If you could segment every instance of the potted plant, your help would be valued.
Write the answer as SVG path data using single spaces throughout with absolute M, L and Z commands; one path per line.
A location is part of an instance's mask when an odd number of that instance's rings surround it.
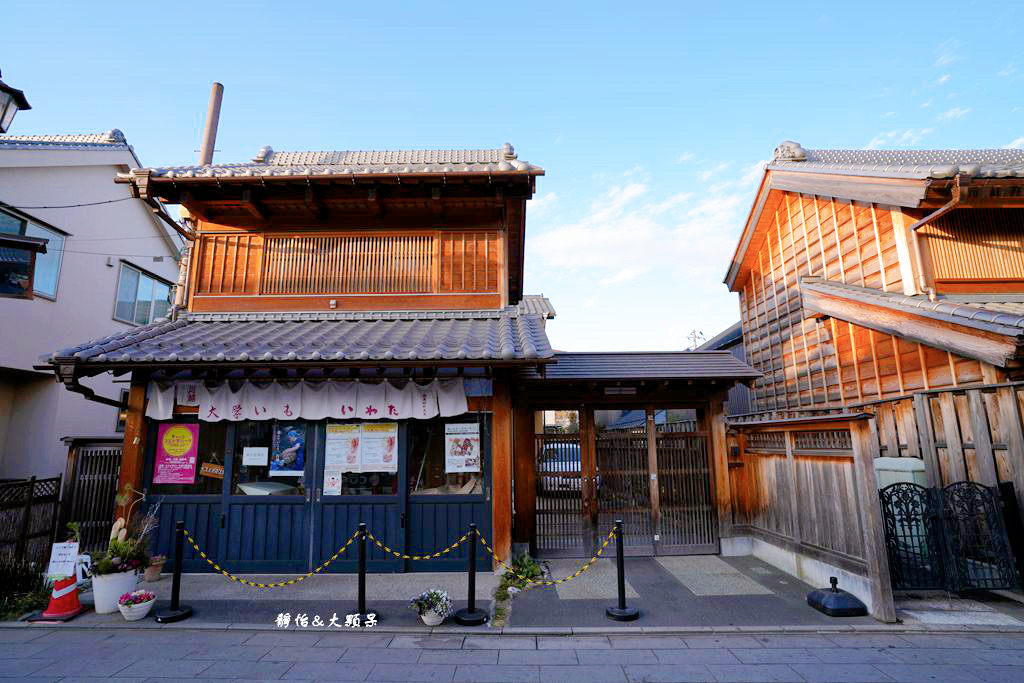
M 145 569 L 143 578 L 147 582 L 152 582 L 159 581 L 161 577 L 162 568 L 168 558 L 163 555 L 156 555 L 151 557 L 149 566 Z
M 452 613 L 452 602 L 447 592 L 439 589 L 430 589 L 413 598 L 410 602 L 410 608 L 416 611 L 424 623 L 429 626 L 435 626 L 440 624 Z
M 118 496 L 117 503 L 123 505 L 136 496 L 127 509 L 127 517 L 132 522 L 126 522 L 126 518 L 121 517 L 116 520 L 111 530 L 109 547 L 103 555 L 93 561 L 92 566 L 94 607 L 97 613 L 102 614 L 117 612 L 119 597 L 136 589 L 140 572 L 150 566 L 150 558 L 147 549 L 147 536 L 158 524 L 159 503 L 143 516 L 131 517 L 133 508 L 144 497 L 127 484 L 124 493 Z
M 155 593 L 144 590 L 136 590 L 131 592 L 127 592 L 120 596 L 118 603 L 118 608 L 127 621 L 133 621 L 142 619 L 146 617 L 155 602 L 156 598 Z

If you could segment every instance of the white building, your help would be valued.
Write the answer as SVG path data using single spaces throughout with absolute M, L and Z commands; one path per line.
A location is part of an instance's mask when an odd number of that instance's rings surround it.
M 118 429 L 118 410 L 62 388 L 51 373 L 36 371 L 41 356 L 84 340 L 107 336 L 165 315 L 178 271 L 176 259 L 182 243 L 178 235 L 141 200 L 132 197 L 130 186 L 113 183 L 116 172 L 142 166 L 120 131 L 85 135 L 0 135 L 0 233 L 48 238 L 47 252 L 36 257 L 32 299 L 0 297 L 0 479 L 54 476 L 65 471 L 67 451 L 61 437 L 114 437 Z M 126 386 L 104 375 L 87 383 L 98 395 L 118 400 Z

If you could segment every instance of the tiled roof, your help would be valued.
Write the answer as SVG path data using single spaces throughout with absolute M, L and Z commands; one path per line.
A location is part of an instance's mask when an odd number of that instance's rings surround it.
M 960 174 L 983 178 L 1024 177 L 1024 149 L 956 149 L 934 150 L 840 149 L 805 149 L 797 143 L 786 140 L 776 148 L 774 157 L 767 169 L 814 173 L 837 174 L 915 179 L 950 178 Z
M 923 295 L 906 295 L 895 292 L 888 292 L 816 278 L 804 277 L 800 282 L 801 289 L 901 311 L 994 333 L 1013 336 L 1024 335 L 1024 304 L 1011 302 L 962 302 L 955 299 L 938 299 L 934 301 Z M 995 300 L 998 295 L 992 295 Z
M 526 173 L 532 175 L 543 175 L 543 169 L 518 159 L 513 147 L 507 143 L 503 148 L 478 150 L 428 150 L 276 152 L 265 146 L 251 162 L 154 168 L 145 169 L 153 179 L 190 179 L 264 177 L 318 177 L 368 175 L 388 176 L 418 174 L 431 174 L 436 175 Z M 124 177 L 141 175 L 141 170 L 137 169 Z
M 85 150 L 92 149 L 105 150 L 130 148 L 121 130 L 114 129 L 104 133 L 88 134 L 30 135 L 0 135 L 0 149 L 36 149 L 59 150 Z
M 138 363 L 355 361 L 431 361 L 454 360 L 533 361 L 553 356 L 539 315 L 511 315 L 506 311 L 471 311 L 461 312 L 277 314 L 189 314 L 177 320 L 158 322 L 56 352 L 48 359 L 55 362 L 64 359 L 82 363 Z
M 552 319 L 556 316 L 556 312 L 548 298 L 541 295 L 524 295 L 518 304 L 517 309 L 519 313 L 540 315 L 547 319 Z
M 520 374 L 523 379 L 570 380 L 661 379 L 726 379 L 731 380 L 752 379 L 762 376 L 759 372 L 739 360 L 730 351 L 686 351 L 682 352 L 613 352 L 581 353 L 559 352 L 554 354 L 554 363 L 546 366 L 543 377 L 535 368 L 523 369 Z

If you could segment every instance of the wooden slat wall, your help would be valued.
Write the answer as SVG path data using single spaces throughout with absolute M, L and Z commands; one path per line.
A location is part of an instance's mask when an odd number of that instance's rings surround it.
M 858 569 L 865 558 L 864 537 L 858 513 L 857 482 L 849 430 L 743 431 L 739 458 L 731 457 L 729 471 L 733 510 L 733 523 L 740 535 L 746 531 L 764 532 L 766 540 L 788 543 L 800 550 L 847 567 Z
M 265 235 L 258 233 L 202 234 L 196 249 L 193 293 L 200 296 L 293 295 L 499 293 L 503 253 L 501 232 L 494 230 L 447 231 L 376 234 L 370 233 L 295 235 Z
M 242 234 L 229 235 L 205 235 L 199 241 L 196 258 L 198 262 L 196 273 L 195 293 L 207 295 L 228 294 L 256 294 L 264 243 L 263 237 L 258 234 Z
M 807 275 L 885 291 L 905 291 L 896 234 L 889 207 L 786 192 L 774 213 L 774 223 L 761 245 L 740 298 L 747 361 L 765 375 L 753 384 L 753 411 L 821 407 L 903 395 L 914 390 L 956 386 L 981 379 L 980 363 L 837 320 L 819 322 L 801 307 L 798 279 Z
M 920 229 L 920 234 L 931 256 L 933 275 L 936 280 L 1019 280 L 1024 290 L 1024 228 L 1024 212 L 1018 210 L 992 209 L 965 209 L 947 214 Z
M 450 232 L 442 233 L 439 246 L 440 262 L 438 292 L 472 292 L 497 291 L 501 258 L 499 235 L 498 231 L 478 231 L 476 232 Z

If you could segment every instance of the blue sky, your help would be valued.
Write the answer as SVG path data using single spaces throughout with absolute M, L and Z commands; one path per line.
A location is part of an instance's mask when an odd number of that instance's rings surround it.
M 210 83 L 218 79 L 226 88 L 215 161 L 249 160 L 266 143 L 278 150 L 495 147 L 510 140 L 522 158 L 547 169 L 528 211 L 526 289 L 550 296 L 560 315 L 547 328 L 555 347 L 573 350 L 683 349 L 693 328 L 711 336 L 739 318 L 737 300 L 720 284 L 765 162 L 783 138 L 811 147 L 1024 147 L 1024 11 L 1014 3 L 890 2 L 848 3 L 487 3 L 483 2 L 379 3 L 9 3 L 4 11 L 5 32 L 0 64 L 6 82 L 25 91 L 34 109 L 18 115 L 12 133 L 96 132 L 120 127 L 146 166 L 193 163 L 201 136 Z

